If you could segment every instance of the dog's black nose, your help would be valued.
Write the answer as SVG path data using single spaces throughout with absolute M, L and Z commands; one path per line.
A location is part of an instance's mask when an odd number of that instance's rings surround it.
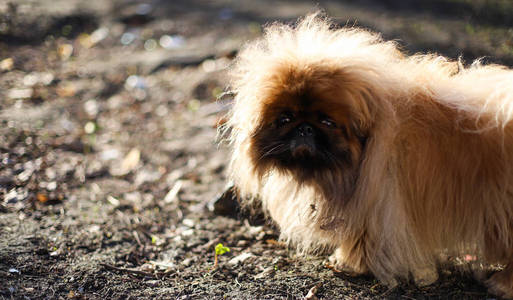
M 308 124 L 304 123 L 305 124 L 301 124 L 298 128 L 298 132 L 300 136 L 307 137 L 313 137 L 315 134 L 313 127 Z

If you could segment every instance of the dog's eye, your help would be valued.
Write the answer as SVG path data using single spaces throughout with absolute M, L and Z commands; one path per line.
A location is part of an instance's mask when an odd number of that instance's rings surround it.
M 277 122 L 279 126 L 283 126 L 291 122 L 293 117 L 291 113 L 284 113 L 282 114 L 281 114 L 277 121 Z
M 328 118 L 323 118 L 322 120 L 321 118 L 321 123 L 326 126 L 329 127 L 335 127 L 336 125 L 334 121 Z

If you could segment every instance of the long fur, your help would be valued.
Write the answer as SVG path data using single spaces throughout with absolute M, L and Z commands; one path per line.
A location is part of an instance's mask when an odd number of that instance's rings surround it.
M 283 238 L 304 250 L 334 249 L 338 263 L 351 266 L 357 272 L 369 271 L 383 282 L 393 285 L 397 279 L 421 278 L 434 272 L 441 253 L 452 255 L 473 254 L 484 263 L 510 264 L 513 258 L 513 73 L 506 67 L 476 63 L 468 68 L 458 68 L 458 63 L 436 55 L 404 55 L 394 42 L 385 42 L 379 35 L 360 28 L 333 28 L 329 21 L 317 15 L 311 15 L 301 20 L 294 26 L 275 24 L 267 27 L 262 38 L 246 45 L 239 55 L 232 71 L 232 87 L 237 95 L 228 123 L 233 152 L 229 172 L 243 199 L 259 199 L 270 216 L 279 226 Z M 268 99 L 284 88 L 300 88 L 305 79 L 334 87 L 342 104 L 350 107 L 352 125 L 369 136 L 356 168 L 347 171 L 356 174 L 349 194 L 344 191 L 349 188 L 336 176 L 322 178 L 324 187 L 304 184 L 286 172 L 272 168 L 260 171 L 252 153 L 252 137 L 262 124 Z M 299 74 L 291 81 L 289 73 Z

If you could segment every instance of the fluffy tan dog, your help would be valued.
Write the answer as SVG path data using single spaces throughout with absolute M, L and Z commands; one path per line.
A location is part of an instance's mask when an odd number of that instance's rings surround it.
M 259 200 L 280 229 L 283 238 L 304 250 L 333 249 L 336 267 L 352 274 L 371 273 L 386 284 L 395 285 L 398 280 L 412 279 L 421 286 L 437 280 L 436 267 L 442 254 L 451 256 L 472 255 L 485 264 L 503 264 L 506 268 L 490 277 L 486 283 L 494 294 L 513 297 L 513 122 L 513 72 L 504 67 L 475 64 L 466 70 L 457 63 L 435 55 L 404 56 L 393 42 L 384 42 L 378 34 L 355 28 L 336 29 L 325 19 L 312 14 L 292 26 L 277 24 L 267 27 L 263 38 L 248 44 L 241 52 L 232 73 L 236 98 L 228 123 L 233 150 L 230 173 L 242 198 Z

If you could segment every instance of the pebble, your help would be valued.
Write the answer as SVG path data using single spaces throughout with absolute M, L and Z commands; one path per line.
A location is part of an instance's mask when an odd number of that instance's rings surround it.
M 96 30 L 90 35 L 90 41 L 92 45 L 93 45 L 101 41 L 107 37 L 109 33 L 109 29 L 106 27 L 101 27 Z
M 54 191 L 57 187 L 57 183 L 54 181 L 50 182 L 49 182 L 46 188 L 47 188 L 48 191 Z
M 191 228 L 194 227 L 195 223 L 192 219 L 184 219 L 182 222 L 182 224 L 186 226 Z
M 4 195 L 4 203 L 16 203 L 25 199 L 28 197 L 28 191 L 18 191 L 15 189 L 13 189 Z
M 125 193 L 123 197 L 126 200 L 133 203 L 140 203 L 142 199 L 141 193 L 137 191 L 133 192 Z
M 95 117 L 98 114 L 99 110 L 99 106 L 96 100 L 94 99 L 90 99 L 84 103 L 84 109 L 87 114 L 91 117 Z
M 27 88 L 23 89 L 12 89 L 8 91 L 8 98 L 13 99 L 24 99 L 31 98 L 33 94 L 33 89 L 31 88 Z
M 31 87 L 37 84 L 48 85 L 53 82 L 54 78 L 54 75 L 48 72 L 32 72 L 24 76 L 23 80 L 23 84 L 28 87 Z
M 180 263 L 185 266 L 190 266 L 192 262 L 192 259 L 191 258 L 187 258 L 185 259 Z
M 121 156 L 121 152 L 117 149 L 113 148 L 112 149 L 108 149 L 101 152 L 100 153 L 100 159 L 103 161 L 108 161 L 117 159 Z
M 120 201 L 114 197 L 110 195 L 107 198 L 107 200 L 111 205 L 116 206 L 116 207 L 120 205 Z
M 159 285 L 161 281 L 159 280 L 150 280 L 146 281 L 146 284 L 150 286 L 155 287 Z
M 34 169 L 26 169 L 16 177 L 22 182 L 24 182 L 28 181 L 34 172 Z
M 191 236 L 195 234 L 193 233 L 195 233 L 193 229 L 189 229 L 187 230 L 186 230 L 182 232 L 182 236 Z
M 157 171 L 143 169 L 136 173 L 137 174 L 134 181 L 135 185 L 138 186 L 142 185 L 143 183 L 150 182 L 154 182 L 160 179 L 161 175 L 161 173 Z

